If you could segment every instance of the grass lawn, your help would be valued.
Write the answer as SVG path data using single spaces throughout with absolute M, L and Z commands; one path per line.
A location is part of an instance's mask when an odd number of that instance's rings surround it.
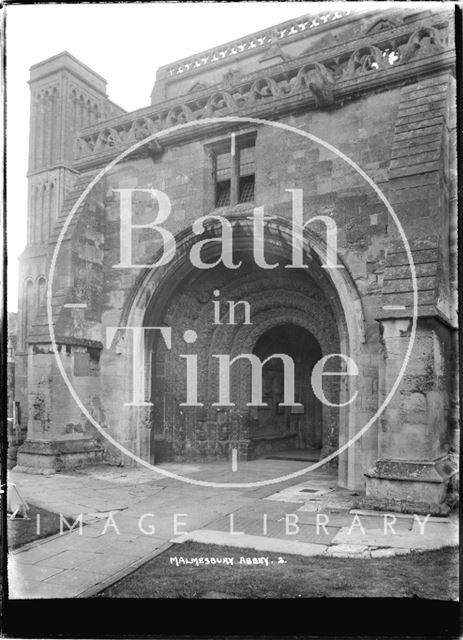
M 131 574 L 99 593 L 97 597 L 142 598 L 303 598 L 326 597 L 393 597 L 404 598 L 416 596 L 427 599 L 454 600 L 458 599 L 458 552 L 456 548 L 448 548 L 389 558 L 367 559 L 309 557 L 261 552 L 251 550 L 187 542 L 172 547 Z M 234 565 L 171 565 L 170 557 L 185 558 L 234 558 Z M 240 564 L 240 558 L 260 557 L 268 558 L 269 566 Z
M 16 549 L 30 542 L 59 533 L 60 529 L 60 515 L 34 506 L 29 504 L 28 520 L 19 518 L 14 520 L 8 519 L 7 525 L 8 545 L 9 549 Z M 66 518 L 70 526 L 75 521 L 71 518 Z M 40 515 L 40 523 L 39 528 L 37 525 L 37 515 Z

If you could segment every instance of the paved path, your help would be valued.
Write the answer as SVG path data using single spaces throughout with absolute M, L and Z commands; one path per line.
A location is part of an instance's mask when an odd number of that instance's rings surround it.
M 62 514 L 64 518 L 81 518 L 83 526 L 76 525 L 70 532 L 63 519 L 63 533 L 31 544 L 9 553 L 9 589 L 11 598 L 66 598 L 92 595 L 138 567 L 174 543 L 189 540 L 301 555 L 330 555 L 348 557 L 379 557 L 457 544 L 457 524 L 449 518 L 416 518 L 408 516 L 352 511 L 353 494 L 338 487 L 332 474 L 321 471 L 278 484 L 244 488 L 221 488 L 196 486 L 161 476 L 150 471 L 103 466 L 79 472 L 46 476 L 10 473 L 9 481 L 15 482 L 28 503 Z M 250 463 L 242 463 L 238 475 L 222 464 L 192 465 L 163 465 L 170 471 L 195 478 L 223 482 L 250 482 L 287 474 L 305 468 L 301 461 L 261 460 Z

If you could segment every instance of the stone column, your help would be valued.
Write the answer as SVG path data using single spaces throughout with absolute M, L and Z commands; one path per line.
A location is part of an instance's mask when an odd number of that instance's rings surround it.
M 379 432 L 378 460 L 366 474 L 366 498 L 364 506 L 371 508 L 416 513 L 446 514 L 452 501 L 451 490 L 456 471 L 456 464 L 451 452 L 450 401 L 452 366 L 452 348 L 451 329 L 437 318 L 419 318 L 415 342 L 403 379 L 380 419 Z M 411 319 L 383 319 L 380 324 L 382 352 L 380 365 L 384 379 L 384 393 L 388 393 L 398 376 L 410 338 Z

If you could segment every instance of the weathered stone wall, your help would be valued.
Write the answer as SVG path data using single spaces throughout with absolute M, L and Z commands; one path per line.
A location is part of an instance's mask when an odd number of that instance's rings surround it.
M 129 188 L 156 188 L 168 193 L 173 209 L 164 227 L 176 234 L 190 228 L 194 220 L 213 211 L 213 186 L 211 161 L 205 145 L 210 141 L 207 138 L 165 150 L 161 157 L 127 160 L 117 166 L 91 193 L 73 221 L 60 251 L 56 273 L 56 288 L 67 292 L 66 302 L 87 301 L 87 310 L 62 310 L 57 317 L 56 335 L 95 340 L 104 345 L 106 327 L 121 325 L 123 310 L 128 303 L 140 270 L 113 268 L 120 262 L 120 197 L 114 189 Z M 379 347 L 377 317 L 380 308 L 386 249 L 393 222 L 372 188 L 342 159 L 318 143 L 295 134 L 268 126 L 257 126 L 256 146 L 256 205 L 264 205 L 266 214 L 290 219 L 292 210 L 291 194 L 287 189 L 303 189 L 305 216 L 329 215 L 339 228 L 338 245 L 339 253 L 361 296 L 365 320 L 366 341 L 356 360 L 361 372 L 362 395 L 357 400 L 356 413 L 359 421 L 365 421 L 377 410 L 378 360 Z M 338 108 L 302 114 L 283 119 L 288 124 L 326 140 L 360 165 L 386 193 L 394 139 L 397 134 L 397 115 L 401 106 L 402 94 L 400 88 L 377 94 L 362 96 Z M 126 430 L 128 414 L 135 409 L 121 409 L 120 384 L 113 384 L 125 373 L 108 362 L 115 358 L 103 352 L 100 378 L 103 389 L 99 401 L 115 436 L 122 437 L 132 451 L 139 447 L 136 429 Z M 152 230 L 133 230 L 133 262 L 151 263 L 163 244 Z M 133 200 L 133 224 L 145 224 L 154 219 L 157 207 L 148 194 L 136 193 Z M 376 456 L 375 432 L 373 428 L 360 446 L 357 471 Z M 94 173 L 76 183 L 76 196 L 70 198 L 70 205 Z M 95 381 L 88 379 L 84 398 L 95 395 Z M 420 227 L 422 235 L 436 231 L 433 217 L 428 229 L 422 223 Z M 239 205 L 235 210 L 252 212 L 252 205 Z M 323 237 L 324 225 L 318 223 L 312 227 Z M 126 379 L 123 387 L 130 398 L 130 386 Z M 403 214 L 399 218 L 406 223 L 407 218 Z M 220 214 L 231 213 L 225 208 Z M 418 230 L 413 228 L 415 240 Z

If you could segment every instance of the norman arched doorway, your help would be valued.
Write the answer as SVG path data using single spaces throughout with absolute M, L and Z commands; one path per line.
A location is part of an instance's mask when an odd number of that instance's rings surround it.
M 279 262 L 278 269 L 264 270 L 257 267 L 253 259 L 252 226 L 244 214 L 234 218 L 234 261 L 243 260 L 242 268 L 232 271 L 220 265 L 204 271 L 193 268 L 189 260 L 189 252 L 194 238 L 186 233 L 179 234 L 175 259 L 169 265 L 141 273 L 121 317 L 121 326 L 167 326 L 172 328 L 172 348 L 168 349 L 152 332 L 145 341 L 145 368 L 136 374 L 140 380 L 138 387 L 146 390 L 145 400 L 153 401 L 153 407 L 133 412 L 128 429 L 137 434 L 139 455 L 155 464 L 163 460 L 230 459 L 231 448 L 236 448 L 242 460 L 253 458 L 251 442 L 253 419 L 246 404 L 249 393 L 249 362 L 241 361 L 234 364 L 230 373 L 230 385 L 234 406 L 232 410 L 213 406 L 218 396 L 218 376 L 214 354 L 227 353 L 233 359 L 241 353 L 252 354 L 259 338 L 274 327 L 289 325 L 303 329 L 315 337 L 323 356 L 336 352 L 358 358 L 365 338 L 365 328 L 359 295 L 347 269 L 326 270 L 322 268 L 326 254 L 326 244 L 316 235 L 307 229 L 306 269 L 289 269 L 292 248 L 287 219 L 276 217 L 268 233 L 277 237 L 265 249 L 268 262 Z M 321 459 L 333 451 L 355 434 L 357 409 L 353 403 L 345 408 L 322 407 Z M 233 326 L 226 322 L 226 305 L 221 306 L 221 322 L 216 326 L 211 319 L 215 290 L 220 291 L 220 302 L 246 300 L 252 309 L 252 322 L 247 326 L 238 312 L 237 321 Z M 198 354 L 198 397 L 202 406 L 189 408 L 179 407 L 185 395 L 185 368 L 179 354 Z M 333 401 L 345 402 L 362 382 L 345 376 L 336 384 L 330 385 Z M 351 448 L 339 458 L 339 481 L 342 486 L 349 484 L 349 469 L 355 471 L 356 450 Z M 185 344 L 183 337 L 186 329 L 193 329 L 199 337 L 194 344 Z M 123 373 L 129 389 L 135 375 L 129 365 Z M 217 260 L 217 250 L 212 243 L 204 260 Z M 208 232 L 212 239 L 218 231 L 212 227 Z M 130 365 L 131 358 L 129 349 L 125 362 Z
M 240 458 L 253 459 L 274 451 L 299 448 L 331 451 L 337 446 L 339 429 L 339 410 L 322 406 L 311 393 L 310 376 L 314 365 L 323 356 L 340 351 L 339 318 L 316 278 L 302 271 L 289 271 L 283 261 L 276 269 L 264 271 L 256 266 L 248 252 L 238 254 L 243 266 L 232 272 L 222 265 L 208 271 L 190 273 L 176 286 L 162 310 L 156 305 L 157 316 L 147 315 L 146 326 L 165 325 L 173 330 L 170 348 L 159 335 L 153 338 L 147 360 L 151 360 L 151 400 L 152 404 L 150 459 L 153 463 L 165 461 L 228 459 L 232 449 L 238 449 Z M 281 408 L 279 404 L 283 393 L 281 360 L 273 359 L 262 367 L 263 402 L 269 401 L 269 408 L 250 407 L 252 368 L 248 355 L 257 355 L 261 362 L 277 352 L 291 356 L 295 366 L 295 386 L 297 399 L 304 407 Z M 189 383 L 185 362 L 188 356 L 195 357 L 196 379 L 194 383 L 197 406 L 185 406 Z M 222 354 L 228 356 L 230 364 L 223 380 L 219 374 L 219 358 Z M 222 384 L 228 384 L 230 405 L 219 404 Z M 341 391 L 339 383 L 332 393 L 333 401 L 338 402 Z M 190 343 L 184 337 L 192 331 L 196 339 Z M 230 303 L 235 306 L 234 317 L 230 312 Z M 246 305 L 250 320 L 246 323 Z M 333 435 L 323 438 L 328 431 Z
M 263 401 L 268 406 L 251 409 L 251 420 L 250 437 L 254 456 L 294 449 L 316 451 L 320 452 L 323 438 L 323 415 L 322 404 L 314 394 L 311 384 L 311 376 L 314 365 L 322 356 L 322 350 L 316 338 L 307 330 L 294 324 L 283 324 L 268 330 L 256 342 L 253 352 L 262 362 L 275 354 L 287 354 L 294 363 L 294 397 L 296 404 L 290 407 L 280 405 L 284 399 L 284 365 L 280 358 L 271 358 L 263 367 L 262 379 Z

